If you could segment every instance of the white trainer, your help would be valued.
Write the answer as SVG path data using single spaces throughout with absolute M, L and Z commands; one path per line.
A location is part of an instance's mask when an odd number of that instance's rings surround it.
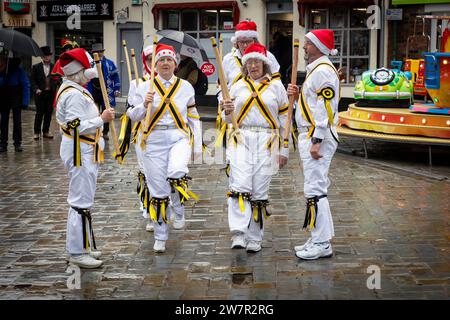
M 314 243 L 300 251 L 296 251 L 296 256 L 301 259 L 308 260 L 313 260 L 321 258 L 327 258 L 332 256 L 333 254 L 331 245 L 328 241 L 324 243 Z
M 70 256 L 69 260 L 69 264 L 70 263 L 77 265 L 82 268 L 93 269 L 93 268 L 97 268 L 101 266 L 103 262 L 101 260 L 97 260 L 92 257 L 88 254 L 81 254 L 83 255 L 75 256 Z
M 256 241 L 250 240 L 252 241 L 249 241 L 246 248 L 247 252 L 255 253 L 260 251 L 261 249 L 261 243 L 260 241 Z
M 183 229 L 185 226 L 185 221 L 184 216 L 182 219 L 177 219 L 176 217 L 173 221 L 173 228 L 177 230 Z
M 154 246 L 153 248 L 156 253 L 161 253 L 165 252 L 165 241 L 161 240 L 155 240 Z
M 145 228 L 147 232 L 153 232 L 154 230 L 154 226 L 153 222 L 149 222 L 148 224 L 147 222 L 146 228 Z
M 245 239 L 244 234 L 234 234 L 232 237 L 232 243 L 231 248 L 234 249 L 241 249 L 246 248 L 246 243 Z
M 102 252 L 100 251 L 95 250 L 91 250 L 89 253 L 89 254 L 92 258 L 97 259 L 101 257 L 102 256 Z
M 301 251 L 306 248 L 310 246 L 313 242 L 312 243 L 312 238 L 310 238 L 312 237 L 308 238 L 306 242 L 302 245 L 295 246 L 294 249 L 297 253 L 297 251 Z

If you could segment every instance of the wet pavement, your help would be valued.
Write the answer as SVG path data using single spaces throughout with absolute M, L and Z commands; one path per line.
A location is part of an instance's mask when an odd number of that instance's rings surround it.
M 449 241 L 450 192 L 448 150 L 439 150 L 435 156 L 436 165 L 431 168 L 427 165 L 427 152 L 422 162 L 423 150 L 391 144 L 374 144 L 371 152 L 372 162 L 350 153 L 361 147 L 358 141 L 342 138 L 343 152 L 337 153 L 332 163 L 330 174 L 332 185 L 329 195 L 335 226 L 334 258 L 305 262 L 294 257 L 293 246 L 304 242 L 309 234 L 301 229 L 305 210 L 302 189 L 303 182 L 298 154 L 292 150 L 288 166 L 273 177 L 270 194 L 272 216 L 267 220 L 262 252 L 249 254 L 243 250 L 231 250 L 226 208 L 227 179 L 220 164 L 191 166 L 192 190 L 200 196 L 200 202 L 186 206 L 186 230 L 171 229 L 166 254 L 153 253 L 153 234 L 145 231 L 145 222 L 138 209 L 136 186 L 137 163 L 133 148 L 129 153 L 125 165 L 120 166 L 111 159 L 109 148 L 105 155 L 106 163 L 100 168 L 93 217 L 97 246 L 103 253 L 104 264 L 100 269 L 81 271 L 81 289 L 72 290 L 67 287 L 68 274 L 64 258 L 68 179 L 59 156 L 59 136 L 54 120 L 51 127 L 56 136 L 54 140 L 32 141 L 33 111 L 23 111 L 24 142 L 24 153 L 15 153 L 11 142 L 7 153 L 0 154 L 0 299 L 322 299 L 448 299 L 450 274 Z M 378 267 L 380 272 L 379 288 L 373 288 L 373 278 Z M 204 129 L 211 127 L 213 123 L 204 123 Z M 376 162 L 388 154 L 384 163 Z

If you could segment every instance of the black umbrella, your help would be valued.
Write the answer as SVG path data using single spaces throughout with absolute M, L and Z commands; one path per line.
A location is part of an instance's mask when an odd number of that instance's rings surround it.
M 170 30 L 163 30 L 156 32 L 160 37 L 158 43 L 166 44 L 174 47 L 175 51 L 181 55 L 187 56 L 197 60 L 204 61 L 209 61 L 205 50 L 202 46 L 196 39 L 189 35 L 185 33 L 180 31 Z
M 41 56 L 43 54 L 36 42 L 30 37 L 18 31 L 11 29 L 0 29 L 0 47 L 19 53 L 26 54 L 24 55 Z

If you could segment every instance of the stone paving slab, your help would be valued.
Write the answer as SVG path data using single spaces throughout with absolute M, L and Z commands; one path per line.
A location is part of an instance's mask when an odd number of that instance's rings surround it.
M 97 245 L 103 252 L 104 265 L 98 270 L 82 270 L 80 290 L 67 289 L 67 265 L 64 259 L 68 179 L 59 156 L 59 135 L 54 121 L 51 128 L 57 136 L 53 141 L 32 141 L 32 126 L 35 112 L 23 111 L 24 153 L 15 153 L 11 146 L 6 154 L 0 154 L 0 299 L 263 299 L 448 299 L 450 274 L 449 241 L 450 183 L 446 179 L 441 181 L 364 162 L 360 157 L 337 153 L 331 165 L 330 176 L 332 184 L 329 194 L 335 225 L 334 258 L 310 262 L 300 261 L 294 255 L 293 246 L 305 241 L 308 234 L 301 229 L 304 217 L 303 182 L 298 154 L 292 150 L 288 166 L 273 177 L 270 193 L 272 217 L 267 221 L 262 252 L 249 254 L 242 250 L 231 250 L 226 209 L 227 180 L 222 164 L 204 165 L 191 165 L 192 188 L 200 197 L 200 202 L 186 206 L 186 230 L 171 230 L 166 253 L 157 255 L 153 251 L 153 235 L 145 231 L 146 221 L 140 215 L 135 191 L 137 166 L 134 150 L 129 153 L 125 165 L 120 166 L 111 159 L 112 140 L 105 154 L 106 162 L 100 169 L 93 218 Z M 402 156 L 393 160 L 415 169 L 419 167 L 445 176 L 449 171 L 448 165 L 438 165 L 428 169 L 426 163 L 408 162 Z M 377 265 L 381 273 L 381 289 L 367 289 L 367 267 Z M 343 139 L 343 146 L 358 149 L 356 141 Z M 204 123 L 204 130 L 211 127 L 213 123 Z

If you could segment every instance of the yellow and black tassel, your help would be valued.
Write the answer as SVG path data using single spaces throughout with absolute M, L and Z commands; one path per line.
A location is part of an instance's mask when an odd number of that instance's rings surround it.
M 104 153 L 102 149 L 101 150 L 100 145 L 99 143 L 101 135 L 101 131 L 100 128 L 97 128 L 96 130 L 95 143 L 94 162 L 97 163 L 103 163 L 104 161 Z
M 136 122 L 133 126 L 131 135 L 132 133 L 131 143 L 135 144 L 137 141 L 138 134 L 141 128 L 142 127 L 141 122 Z
M 75 167 L 79 167 L 82 165 L 81 160 L 81 159 L 80 137 L 78 128 L 80 125 L 80 119 L 77 118 L 67 123 L 67 129 L 72 130 L 74 130 L 73 139 L 74 140 L 73 145 L 73 157 L 74 161 L 73 163 Z
M 264 223 L 264 219 L 266 219 L 271 215 L 267 210 L 267 206 L 269 205 L 269 201 L 267 200 L 252 200 L 251 203 L 252 213 L 253 219 L 255 223 L 259 223 L 260 227 L 260 229 L 263 229 Z M 250 227 L 250 222 L 249 225 Z
M 116 154 L 116 152 L 114 152 L 113 156 L 118 160 L 121 165 L 124 161 L 129 148 L 131 137 L 131 121 L 129 117 L 125 114 L 123 114 L 121 118 L 121 128 L 119 136 L 119 148 L 120 154 Z
M 306 205 L 306 211 L 305 218 L 303 226 L 303 230 L 309 227 L 309 230 L 313 230 L 315 228 L 318 212 L 318 206 L 317 204 L 319 200 L 325 197 L 327 197 L 327 195 L 320 195 L 322 196 L 317 196 L 309 198 L 307 198 Z
M 199 200 L 198 196 L 194 193 L 188 188 L 188 181 L 193 179 L 192 178 L 186 175 L 184 177 L 176 179 L 171 178 L 167 178 L 167 180 L 171 186 L 172 190 L 172 192 L 174 192 L 178 191 L 180 196 L 180 202 L 183 206 L 186 200 L 190 200 L 191 198 L 197 201 Z
M 150 203 L 149 205 L 150 209 L 149 212 L 151 220 L 158 223 L 160 225 L 162 225 L 162 222 L 166 223 L 167 225 L 168 221 L 166 213 L 166 209 L 169 201 L 169 197 L 163 198 L 157 198 L 153 197 L 150 199 Z M 160 217 L 162 221 L 161 223 L 160 221 Z M 156 211 L 155 209 L 156 206 Z
M 77 208 L 78 207 L 73 207 L 71 208 L 78 212 L 77 213 L 81 215 L 82 221 L 82 226 L 83 244 L 83 248 L 87 251 L 88 251 L 90 247 L 89 240 L 89 235 L 87 232 L 86 224 L 86 220 L 89 225 L 90 233 L 92 241 L 92 245 L 95 250 L 96 246 L 94 234 L 92 226 L 92 218 L 91 213 L 89 209 Z
M 251 193 L 246 192 L 228 191 L 227 194 L 227 196 L 233 198 L 238 199 L 239 207 L 241 212 L 245 212 L 245 208 L 244 201 L 246 201 L 250 202 L 251 197 Z

